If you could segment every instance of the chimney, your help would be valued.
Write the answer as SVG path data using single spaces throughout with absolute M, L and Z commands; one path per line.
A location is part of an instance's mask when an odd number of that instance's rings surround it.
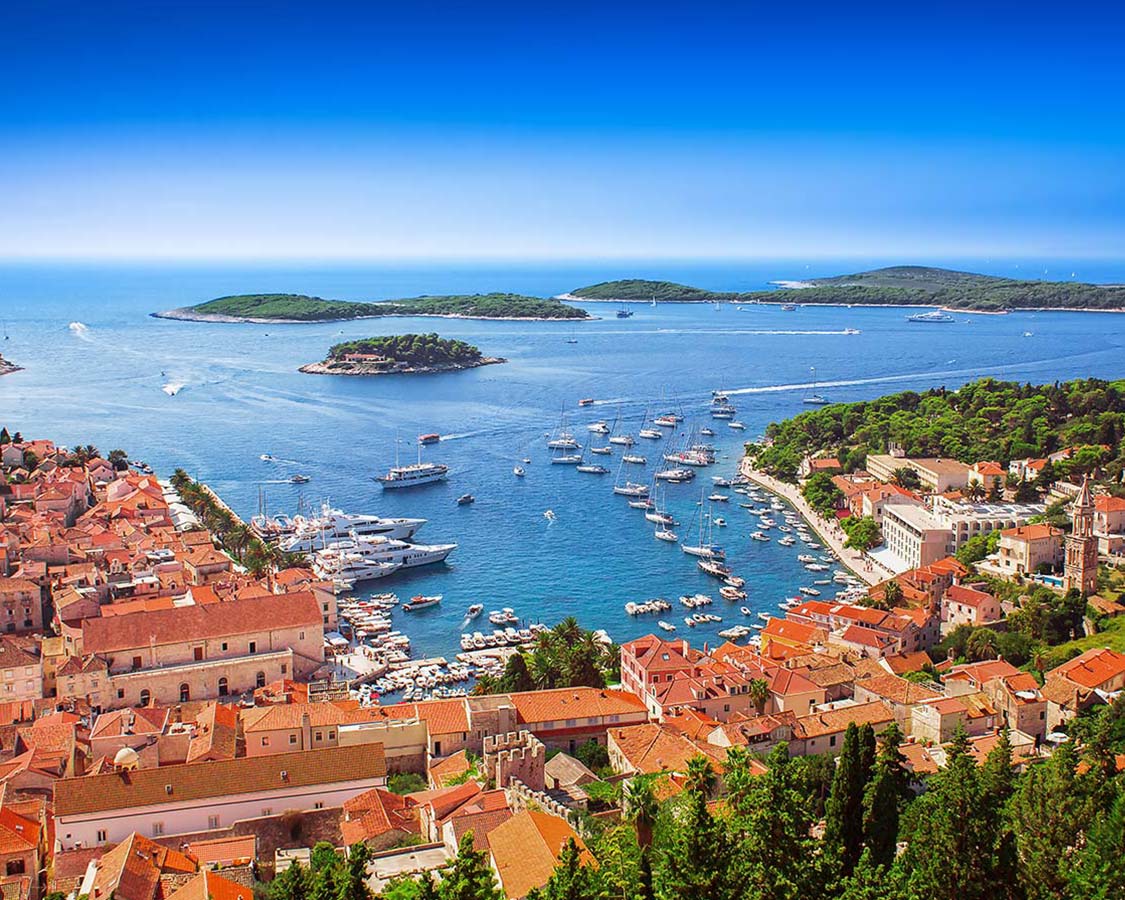
M 311 749 L 311 719 L 309 713 L 306 711 L 301 714 L 301 749 L 306 750 Z

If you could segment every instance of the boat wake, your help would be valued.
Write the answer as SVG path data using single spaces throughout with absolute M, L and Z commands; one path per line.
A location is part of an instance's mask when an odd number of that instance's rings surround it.
M 170 381 L 162 386 L 161 390 L 169 396 L 175 396 L 183 390 L 186 386 L 185 382 Z
M 444 434 L 440 436 L 440 440 L 444 442 L 463 439 L 478 436 L 486 433 L 484 429 L 474 431 L 450 434 Z
M 86 324 L 76 321 L 69 323 L 68 328 L 74 336 L 79 338 L 88 342 L 92 342 L 92 338 L 89 334 L 89 328 Z

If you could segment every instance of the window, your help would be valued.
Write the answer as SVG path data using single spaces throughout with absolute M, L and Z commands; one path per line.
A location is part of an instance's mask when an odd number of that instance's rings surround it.
M 336 734 L 333 730 L 329 730 L 328 733 L 328 739 L 330 740 L 334 740 L 336 736 Z
M 287 664 L 283 663 L 282 663 L 280 668 L 280 672 L 283 676 L 288 673 L 287 672 Z
M 8 860 L 6 864 L 6 875 L 11 876 L 24 874 L 25 869 L 24 860 L 21 858 Z
M 208 818 L 208 829 L 212 830 L 216 829 L 220 827 L 220 817 L 217 815 L 210 815 Z
M 264 735 L 261 739 L 261 745 L 264 746 L 269 746 L 269 737 Z
M 315 740 L 318 742 L 322 741 L 323 737 L 323 733 L 318 731 L 319 732 L 315 732 Z
M 830 746 L 834 747 L 835 746 L 836 746 L 837 739 L 836 735 L 832 735 L 830 738 Z
M 299 634 L 299 640 L 304 640 L 305 638 L 305 633 L 306 632 L 302 631 Z
M 221 677 L 218 682 L 218 694 L 223 697 L 228 696 L 229 692 L 228 681 L 227 677 Z
M 142 706 L 148 706 L 150 702 L 151 696 L 149 689 L 142 689 L 139 696 L 140 704 Z
M 289 736 L 289 744 L 293 745 L 297 744 L 297 735 L 292 732 Z
M 98 843 L 105 843 L 107 840 L 107 831 L 103 829 L 99 829 L 96 834 L 96 839 Z
M 319 802 L 319 801 L 314 803 L 314 809 L 318 810 L 324 808 L 323 802 Z
M 134 656 L 132 659 L 132 668 L 137 669 L 141 668 L 142 664 L 142 656 Z
M 124 689 L 120 688 L 117 691 L 117 698 L 119 699 L 123 699 L 125 695 L 125 693 Z
M 182 683 L 179 687 L 179 696 L 180 702 L 190 702 L 190 686 L 186 683 Z
M 221 645 L 221 650 L 223 651 L 227 651 L 228 647 L 228 643 L 226 642 L 222 642 Z
M 204 648 L 201 646 L 197 646 L 193 648 L 194 659 L 197 661 L 203 660 L 204 656 Z
M 266 677 L 264 671 L 259 671 L 256 675 L 256 687 L 261 688 L 265 687 L 266 683 Z
M 164 822 L 152 822 L 152 834 L 154 837 L 163 835 L 164 831 Z
M 250 655 L 256 653 L 256 641 L 249 641 L 248 651 Z
M 272 815 L 272 807 L 263 807 L 261 813 L 263 817 Z

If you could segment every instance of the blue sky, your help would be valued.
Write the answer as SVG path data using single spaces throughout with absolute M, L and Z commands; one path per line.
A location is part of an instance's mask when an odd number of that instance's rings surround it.
M 610 3 L 79 3 L 8 0 L 0 8 L 0 256 L 104 258 L 691 258 L 880 256 L 922 259 L 961 256 L 1121 257 L 1125 242 L 1125 14 L 1113 3 L 1085 3 L 1039 9 L 1027 3 L 920 4 Z

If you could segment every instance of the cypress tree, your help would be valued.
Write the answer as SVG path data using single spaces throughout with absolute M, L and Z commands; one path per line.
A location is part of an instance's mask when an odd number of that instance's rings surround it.
M 474 850 L 473 835 L 472 831 L 468 831 L 462 837 L 459 844 L 457 857 L 442 879 L 438 891 L 441 900 L 504 900 L 504 896 L 497 884 L 492 870 L 486 860 L 486 852 Z
M 1082 850 L 1070 878 L 1072 894 L 1085 900 L 1118 900 L 1125 895 L 1125 868 L 1120 863 L 1125 854 L 1125 793 L 1120 793 L 1111 808 L 1100 816 L 1090 833 L 1088 841 Z
M 908 777 L 905 765 L 905 759 L 899 750 L 902 740 L 901 732 L 893 722 L 882 734 L 882 745 L 877 758 L 874 775 L 864 794 L 863 838 L 867 848 L 865 855 L 872 866 L 890 866 L 894 860 L 899 828 L 900 809 L 908 794 Z
M 838 850 L 842 875 L 849 875 L 858 861 L 862 849 L 863 833 L 863 799 L 865 784 L 863 765 L 863 749 L 860 743 L 859 729 L 851 722 L 846 730 L 842 752 L 838 761 L 825 811 L 825 843 Z

